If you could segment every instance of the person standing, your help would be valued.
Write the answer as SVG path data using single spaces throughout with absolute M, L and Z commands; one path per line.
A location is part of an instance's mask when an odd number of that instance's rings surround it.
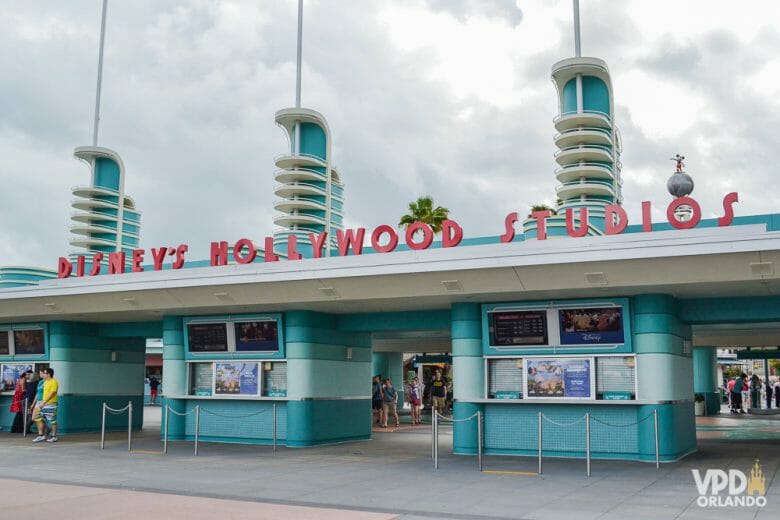
M 750 382 L 750 408 L 760 408 L 760 394 L 761 384 L 760 379 L 758 375 L 754 373 L 751 377 Z
M 28 409 L 27 423 L 25 425 L 25 432 L 28 432 L 33 420 L 33 411 L 36 399 L 38 383 L 40 378 L 35 371 L 30 371 L 27 379 L 26 390 L 26 402 Z
M 770 379 L 768 377 L 765 381 L 766 389 L 765 388 L 766 397 L 767 409 L 771 409 L 772 407 L 773 389 L 773 385 Z
M 44 372 L 44 376 L 43 395 L 41 400 L 37 402 L 38 413 L 35 420 L 37 424 L 38 432 L 38 436 L 32 441 L 37 443 L 45 440 L 52 443 L 58 441 L 57 432 L 57 425 L 58 389 L 58 383 L 54 376 L 54 370 L 51 368 L 46 368 Z M 44 421 L 49 424 L 50 430 L 50 435 L 48 440 L 44 434 Z
M 158 390 L 160 383 L 154 375 L 149 378 L 150 396 L 150 405 L 154 405 L 158 394 Z
M 381 375 L 374 375 L 372 382 L 372 423 L 373 421 L 373 415 L 376 415 L 376 423 L 380 426 L 387 421 L 383 421 L 382 392 Z
M 734 384 L 732 388 L 731 396 L 732 408 L 731 413 L 735 414 L 740 413 L 744 413 L 742 406 L 742 392 L 747 378 L 746 374 L 742 373 L 739 377 L 734 380 Z
M 389 413 L 393 413 L 395 420 L 395 426 L 400 426 L 399 417 L 397 413 L 397 406 L 398 394 L 396 390 L 393 386 L 392 382 L 389 378 L 384 381 L 382 393 L 383 397 L 382 403 L 383 417 L 383 427 L 387 427 L 388 417 L 389 419 Z
M 411 419 L 412 425 L 421 424 L 420 415 L 420 409 L 422 402 L 422 396 L 421 389 L 419 385 L 419 381 L 417 377 L 413 378 L 409 387 L 409 401 L 411 409 Z
M 775 406 L 776 408 L 780 408 L 780 378 L 776 378 L 774 384 L 774 388 Z
M 27 376 L 30 371 L 25 371 L 24 373 L 20 374 L 17 381 L 10 408 L 11 412 L 16 414 L 11 429 L 11 433 L 23 433 L 24 429 L 24 410 L 25 406 L 24 401 L 26 394 Z
M 443 414 L 446 408 L 447 394 L 447 386 L 445 381 L 443 381 L 440 369 L 436 371 L 431 386 L 431 395 L 434 412 L 437 412 Z

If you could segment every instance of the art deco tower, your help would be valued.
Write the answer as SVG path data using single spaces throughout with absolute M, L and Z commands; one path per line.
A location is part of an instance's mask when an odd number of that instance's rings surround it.
M 609 71 L 605 62 L 598 58 L 581 56 L 580 45 L 578 0 L 574 1 L 575 57 L 562 60 L 552 66 L 552 78 L 558 93 L 559 115 L 554 118 L 557 168 L 555 174 L 559 184 L 556 189 L 557 200 L 556 215 L 547 219 L 547 233 L 551 236 L 563 236 L 567 235 L 565 222 L 567 209 L 571 209 L 578 228 L 582 208 L 587 208 L 589 226 L 587 235 L 603 234 L 604 228 L 604 207 L 609 204 L 622 204 L 622 186 L 620 157 L 621 147 L 619 133 L 615 123 L 612 85 Z M 525 224 L 526 234 L 536 235 L 536 220 L 527 220 Z

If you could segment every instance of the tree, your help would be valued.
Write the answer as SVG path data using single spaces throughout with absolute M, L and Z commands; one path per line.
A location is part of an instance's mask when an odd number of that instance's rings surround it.
M 400 220 L 399 226 L 406 227 L 416 222 L 422 222 L 428 224 L 435 234 L 441 231 L 443 221 L 449 219 L 449 209 L 439 206 L 434 207 L 434 203 L 431 196 L 418 197 L 418 200 L 409 204 L 409 214 L 403 215 Z
M 528 215 L 528 219 L 532 217 L 532 213 L 536 211 L 543 211 L 548 210 L 550 211 L 552 215 L 556 215 L 557 211 L 554 209 L 544 204 L 538 204 L 536 205 L 532 205 L 530 209 L 530 211 Z

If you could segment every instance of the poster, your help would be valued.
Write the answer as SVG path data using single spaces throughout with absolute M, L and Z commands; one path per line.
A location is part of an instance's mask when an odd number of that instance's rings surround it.
M 264 321 L 256 321 L 238 322 L 234 323 L 236 344 L 236 351 L 241 352 L 252 351 L 275 352 L 279 350 L 278 335 L 278 323 L 274 320 L 266 320 Z
M 191 395 L 204 396 L 208 396 L 212 395 L 213 371 L 213 365 L 210 363 L 193 363 L 191 366 Z
M 547 327 L 547 318 L 545 310 L 534 310 L 532 311 L 515 311 L 495 312 L 491 313 L 489 329 L 490 345 L 498 347 L 532 345 L 544 345 L 548 344 Z
M 257 395 L 258 391 L 258 363 L 216 363 L 215 377 L 215 395 Z
M 12 391 L 15 389 L 16 383 L 22 373 L 23 374 L 28 370 L 33 370 L 33 364 L 3 364 L 2 368 L 0 384 L 0 391 Z
M 31 329 L 27 330 L 13 330 L 15 355 L 41 355 L 45 354 L 45 346 L 44 333 L 42 329 Z
M 591 398 L 591 360 L 587 358 L 573 358 L 559 359 L 528 359 L 527 364 L 527 397 L 552 398 Z
M 559 310 L 559 317 L 561 345 L 614 344 L 621 344 L 625 342 L 624 337 L 622 307 L 611 307 L 568 309 Z

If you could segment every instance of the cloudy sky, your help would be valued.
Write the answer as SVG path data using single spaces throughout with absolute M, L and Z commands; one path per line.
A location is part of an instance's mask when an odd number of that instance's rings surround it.
M 448 208 L 470 237 L 502 234 L 504 215 L 513 211 L 526 212 L 532 203 L 554 203 L 553 119 L 558 108 L 549 68 L 558 60 L 573 55 L 572 2 L 509 0 L 306 0 L 304 21 L 303 105 L 325 114 L 334 135 L 334 160 L 346 185 L 346 225 L 370 227 L 397 222 L 409 202 L 426 193 Z M 142 248 L 190 243 L 193 258 L 205 258 L 211 240 L 260 239 L 273 231 L 273 158 L 287 150 L 286 134 L 274 124 L 274 111 L 294 105 L 296 1 L 109 0 L 100 144 L 120 152 L 128 170 L 126 189 L 142 212 Z M 667 158 L 683 152 L 705 216 L 717 216 L 724 193 L 739 191 L 738 215 L 777 212 L 780 190 L 773 180 L 778 171 L 776 128 L 780 128 L 780 6 L 777 2 L 669 1 L 581 1 L 583 55 L 606 59 L 613 76 L 617 122 L 623 134 L 624 197 L 630 221 L 638 222 L 641 200 L 652 200 L 659 221 L 670 198 L 664 186 L 674 166 Z M 89 183 L 88 167 L 71 156 L 74 147 L 91 144 L 101 0 L 30 1 L 0 3 L 0 251 L 0 265 L 56 266 L 57 257 L 68 253 L 71 187 Z

